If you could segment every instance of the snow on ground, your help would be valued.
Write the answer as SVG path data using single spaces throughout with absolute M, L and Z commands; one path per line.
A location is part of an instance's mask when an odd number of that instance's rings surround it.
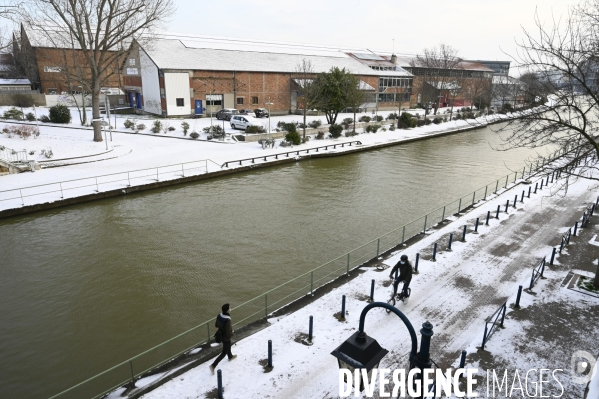
M 106 142 L 92 142 L 92 131 L 78 128 L 72 123 L 71 128 L 40 125 L 41 136 L 25 140 L 15 136 L 10 138 L 5 134 L 0 134 L 0 145 L 16 150 L 36 151 L 32 158 L 43 161 L 44 166 L 62 166 L 43 169 L 34 173 L 24 173 L 0 176 L 0 210 L 47 202 L 103 191 L 144 184 L 157 180 L 167 180 L 197 174 L 222 170 L 225 162 L 293 151 L 302 151 L 325 145 L 345 143 L 358 140 L 362 142 L 361 148 L 376 145 L 432 136 L 446 132 L 485 124 L 484 120 L 459 120 L 437 125 L 433 124 L 408 130 L 380 131 L 376 133 L 365 133 L 352 137 L 341 137 L 337 139 L 312 140 L 299 146 L 266 148 L 255 142 L 235 142 L 229 137 L 224 141 L 195 140 L 183 137 L 182 133 L 161 134 L 142 134 L 113 132 Z M 355 144 L 351 147 L 330 148 L 318 152 L 338 153 L 356 148 Z M 297 114 L 271 118 L 272 122 L 298 120 Z M 45 159 L 41 154 L 41 150 L 51 148 L 53 153 L 52 159 Z M 195 119 L 189 121 L 204 126 L 209 126 L 209 119 Z M 256 163 L 272 162 L 275 158 L 257 159 Z M 249 165 L 240 165 L 239 162 L 225 166 L 230 169 Z M 339 121 L 346 117 L 353 117 L 353 114 L 339 114 Z M 307 155 L 303 153 L 293 154 L 295 158 Z M 159 168 L 158 177 L 155 170 L 141 170 Z M 77 179 L 88 179 L 81 182 L 72 182 Z M 79 156 L 77 160 L 64 160 Z M 324 117 L 309 117 L 314 120 Z M 127 119 L 119 116 L 118 121 Z M 39 185 L 48 185 L 43 187 L 33 187 Z
M 432 339 L 431 356 L 437 363 L 455 366 L 460 352 L 481 339 L 485 321 L 507 298 L 512 303 L 519 284 L 526 286 L 533 266 L 543 257 L 551 253 L 549 242 L 558 237 L 557 227 L 567 226 L 582 213 L 582 206 L 596 199 L 597 184 L 581 180 L 569 187 L 568 197 L 548 196 L 548 188 L 499 216 L 499 220 L 491 219 L 488 226 L 479 226 L 477 235 L 469 230 L 465 243 L 461 242 L 461 228 L 465 223 L 472 228 L 473 220 L 495 210 L 497 205 L 513 198 L 513 190 L 494 196 L 471 211 L 425 236 L 421 241 L 405 250 L 393 253 L 383 264 L 392 266 L 404 252 L 413 260 L 417 252 L 421 254 L 419 273 L 411 280 L 412 296 L 405 302 L 396 306 L 408 316 L 417 332 L 426 320 L 434 325 L 435 334 Z M 339 385 L 338 366 L 330 352 L 357 330 L 360 312 L 365 307 L 371 279 L 375 280 L 375 301 L 386 301 L 390 294 L 389 268 L 381 272 L 368 268 L 363 274 L 294 313 L 277 317 L 269 327 L 235 344 L 232 351 L 240 357 L 231 362 L 224 359 L 217 367 L 222 370 L 225 398 L 333 398 L 338 396 Z M 408 332 L 395 315 L 374 309 L 366 317 L 365 331 L 391 352 L 382 360 L 380 367 L 395 369 L 406 367 L 410 345 Z M 205 363 L 177 377 L 143 396 L 147 399 L 180 398 L 203 398 L 216 387 L 217 380 Z M 446 248 L 448 233 L 454 233 L 452 252 L 441 249 L 436 262 L 431 260 L 432 244 L 439 241 L 441 248 Z M 267 374 L 259 362 L 267 357 L 267 340 L 273 341 L 273 370 Z M 307 334 L 309 315 L 314 316 L 314 339 L 312 347 L 301 343 L 301 333 Z M 341 295 L 346 295 L 347 320 L 341 323 L 333 315 L 341 310 Z M 511 359 L 514 368 L 525 362 L 526 353 Z M 521 304 L 527 307 L 536 300 L 533 295 L 526 295 Z M 501 346 L 501 340 L 494 336 L 491 341 Z M 234 309 L 231 314 L 235 323 Z

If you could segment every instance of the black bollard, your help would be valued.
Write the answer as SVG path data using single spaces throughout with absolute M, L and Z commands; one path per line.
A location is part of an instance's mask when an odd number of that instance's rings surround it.
M 528 198 L 530 198 L 532 188 L 533 187 L 529 186 L 528 194 Z
M 555 247 L 553 247 L 552 252 L 550 263 L 550 265 L 553 265 L 554 263 L 554 261 L 557 250 Z
M 535 183 L 535 189 L 534 194 L 538 193 L 537 192 L 538 187 L 538 183 L 539 182 Z
M 370 297 L 370 301 L 373 302 L 374 300 L 373 296 L 374 296 L 375 281 L 373 278 L 371 281 L 371 288 Z
M 341 317 L 343 319 L 345 319 L 345 313 L 346 315 L 345 306 L 346 296 L 344 295 L 342 295 L 342 300 Z
M 478 230 L 477 232 L 479 223 L 479 218 L 477 218 L 476 221 L 475 226 L 474 233 L 478 233 Z
M 419 253 L 416 254 L 415 267 L 415 272 L 418 272 L 418 268 L 419 258 L 420 257 Z
M 543 185 L 544 181 L 545 180 L 541 179 L 541 183 L 539 188 L 540 188 L 541 191 L 543 189 Z
M 466 238 L 467 225 L 464 225 L 463 227 L 462 242 L 465 242 L 466 241 L 465 237 Z
M 222 373 L 220 369 L 218 369 L 217 372 L 217 389 L 218 399 L 223 399 L 223 394 L 222 377 Z
M 593 204 L 591 208 L 590 215 L 593 215 L 595 210 L 595 204 Z
M 497 207 L 496 216 L 495 218 L 497 219 L 499 218 L 500 206 L 499 204 Z
M 509 199 L 506 201 L 505 212 L 506 213 L 508 212 L 509 204 Z
M 518 291 L 517 297 L 515 305 L 516 308 L 520 308 L 520 304 L 519 303 L 521 298 L 522 288 L 523 288 L 522 285 L 520 285 Z
M 576 236 L 577 234 L 578 225 L 578 221 L 575 222 L 575 223 L 573 235 Z
M 486 219 L 486 221 L 485 225 L 487 225 L 488 227 L 490 215 L 490 211 L 488 211 Z
M 517 199 L 517 195 L 515 195 L 513 207 L 516 208 Z
M 547 179 L 545 185 L 547 186 L 549 183 L 549 175 L 547 175 Z
M 436 241 L 434 244 L 433 252 L 432 261 L 436 261 L 437 245 Z
M 466 357 L 467 352 L 464 350 L 462 350 L 460 362 L 459 368 L 462 369 L 463 369 L 465 365 Z
M 308 341 L 311 342 L 313 338 L 313 316 L 310 316 L 309 319 L 309 334 Z
M 271 368 L 273 367 L 272 360 L 272 341 L 270 340 L 268 340 L 268 362 L 267 366 Z
M 523 190 L 522 193 L 521 197 L 521 201 L 519 202 L 523 203 L 523 201 L 525 194 L 525 190 Z
M 447 250 L 450 251 L 451 251 L 451 249 L 453 238 L 453 233 L 450 233 L 449 238 L 449 240 Z

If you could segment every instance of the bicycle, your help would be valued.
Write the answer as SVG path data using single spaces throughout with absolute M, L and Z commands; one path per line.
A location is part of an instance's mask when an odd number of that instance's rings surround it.
M 411 294 L 411 288 L 407 288 L 407 295 L 404 294 L 403 290 L 402 290 L 398 293 L 397 294 L 392 296 L 392 297 L 386 302 L 392 306 L 395 306 L 397 300 L 398 301 L 405 302 L 405 299 L 409 298 Z M 387 309 L 386 310 L 388 314 L 392 311 L 388 309 Z

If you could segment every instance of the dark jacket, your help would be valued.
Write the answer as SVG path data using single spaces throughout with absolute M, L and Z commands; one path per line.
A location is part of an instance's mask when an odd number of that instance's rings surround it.
M 400 260 L 393 268 L 390 273 L 390 278 L 393 278 L 394 274 L 397 269 L 399 269 L 399 278 L 403 281 L 410 282 L 412 277 L 412 267 L 411 262 L 407 261 L 402 265 Z
M 232 322 L 230 316 L 226 314 L 220 313 L 217 317 L 215 324 L 215 327 L 222 331 L 222 341 L 230 341 L 233 334 L 232 329 Z

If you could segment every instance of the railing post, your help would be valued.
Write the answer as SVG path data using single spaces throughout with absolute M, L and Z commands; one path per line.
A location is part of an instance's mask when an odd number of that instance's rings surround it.
M 182 170 L 182 177 L 185 177 L 184 172 L 184 164 L 181 164 Z
M 499 218 L 500 206 L 499 204 L 497 207 L 496 216 L 495 218 L 497 219 Z
M 404 242 L 405 234 L 405 226 L 404 224 L 402 231 L 402 239 L 401 244 L 405 243 Z
M 433 252 L 432 261 L 436 261 L 437 245 L 436 241 L 434 244 Z
M 541 180 L 540 184 L 541 183 L 539 188 L 540 188 L 541 191 L 543 188 L 544 181 L 542 178 Z
M 451 251 L 451 249 L 453 238 L 453 233 L 450 233 L 449 238 L 448 244 L 447 251 Z
M 377 239 L 377 258 L 380 252 L 380 239 L 381 238 Z
M 133 384 L 134 380 L 134 373 L 133 368 L 132 361 L 129 361 L 130 365 L 131 375 L 131 381 Z
M 516 208 L 517 199 L 517 195 L 515 195 L 513 207 Z
M 461 207 L 462 199 L 461 198 L 459 199 L 458 212 L 457 211 L 458 215 L 461 210 Z
M 424 225 L 424 229 L 423 233 L 427 233 L 426 232 L 427 219 L 428 215 L 425 215 Z
M 156 176 L 156 181 L 159 181 L 159 170 L 160 169 L 156 168 L 156 174 L 157 178 Z
M 503 327 L 504 325 L 505 314 L 506 314 L 507 303 L 508 302 L 504 303 L 503 307 L 503 311 L 501 323 L 500 325 Z
M 554 261 L 557 250 L 554 246 L 552 249 L 552 253 L 550 261 L 550 265 L 554 265 Z
M 532 289 L 534 285 L 535 269 L 533 269 L 530 283 L 529 290 L 533 290 Z
M 485 324 L 485 328 L 482 344 L 481 349 L 484 350 L 488 328 L 486 322 Z
M 516 308 L 520 308 L 520 303 L 521 295 L 523 287 L 521 284 L 519 287 L 517 296 L 515 306 Z
M 506 201 L 505 212 L 506 213 L 508 212 L 509 204 L 509 199 Z
M 524 178 L 526 167 L 523 167 L 522 176 L 522 180 L 524 180 Z
M 314 273 L 312 270 L 311 274 L 310 291 L 310 295 L 313 296 L 313 273 Z
M 375 281 L 373 278 L 371 281 L 371 282 L 370 301 L 373 302 L 374 300 L 374 293 L 375 285 Z
M 486 225 L 488 226 L 489 225 L 490 211 L 488 211 L 486 218 L 485 226 Z
M 517 178 L 517 172 L 515 172 L 514 180 L 514 184 L 516 182 Z
M 218 399 L 223 399 L 223 395 L 222 376 L 222 372 L 219 368 L 217 371 L 217 391 Z
M 272 357 L 272 340 L 268 340 L 268 362 L 267 366 L 270 368 L 274 367 L 273 366 Z
M 130 180 L 130 176 L 129 172 L 127 172 L 128 176 L 128 187 L 132 186 L 131 185 Z
M 569 243 L 571 235 L 571 228 L 569 228 L 568 231 L 567 239 L 566 244 L 569 245 Z
M 474 205 L 475 201 L 476 190 L 475 192 L 474 190 L 473 194 L 472 205 Z
M 522 193 L 521 197 L 521 201 L 519 202 L 523 203 L 523 201 L 525 194 L 525 190 L 523 190 Z
M 541 262 L 541 267 L 540 276 L 543 277 L 544 270 L 546 261 L 544 257 L 543 260 Z
M 308 341 L 311 342 L 312 342 L 313 336 L 313 316 L 310 316 L 309 319 L 309 334 Z
M 574 226 L 574 230 L 573 235 L 576 236 L 577 236 L 578 222 L 579 221 L 576 221 Z
M 58 183 L 60 184 L 61 194 L 61 198 L 64 198 L 63 190 L 62 185 L 62 183 Z
M 341 318 L 344 319 L 345 319 L 346 311 L 345 312 L 346 296 L 344 295 L 342 295 L 342 301 L 341 314 Z
M 419 253 L 416 254 L 415 267 L 415 272 L 418 272 L 418 267 L 420 255 Z
M 467 225 L 464 225 L 463 227 L 462 242 L 465 242 L 466 240 L 466 235 Z
M 265 317 L 269 316 L 268 315 L 268 310 L 267 306 L 268 302 L 267 295 L 265 292 Z
M 442 215 L 441 222 L 445 219 L 446 206 L 444 206 L 443 209 Z
M 483 199 L 483 200 L 487 200 L 486 199 L 487 194 L 488 186 L 485 186 L 485 193 Z
M 479 218 L 476 218 L 475 229 L 474 228 L 474 233 L 478 233 L 478 230 L 477 232 L 479 223 Z
M 562 236 L 559 252 L 561 255 L 565 242 L 565 238 Z
M 496 188 L 494 194 L 496 194 L 498 190 L 498 186 L 499 180 L 497 180 L 496 184 Z
M 506 182 L 504 188 L 507 188 L 508 181 L 509 177 L 509 175 L 507 175 L 506 178 Z
M 96 192 L 99 192 L 99 189 L 97 177 L 95 179 L 97 190 L 96 188 Z
M 350 253 L 348 253 L 347 256 L 347 270 L 346 275 L 349 276 L 350 260 Z
M 530 198 L 532 187 L 530 186 L 529 185 L 528 196 L 526 197 Z

